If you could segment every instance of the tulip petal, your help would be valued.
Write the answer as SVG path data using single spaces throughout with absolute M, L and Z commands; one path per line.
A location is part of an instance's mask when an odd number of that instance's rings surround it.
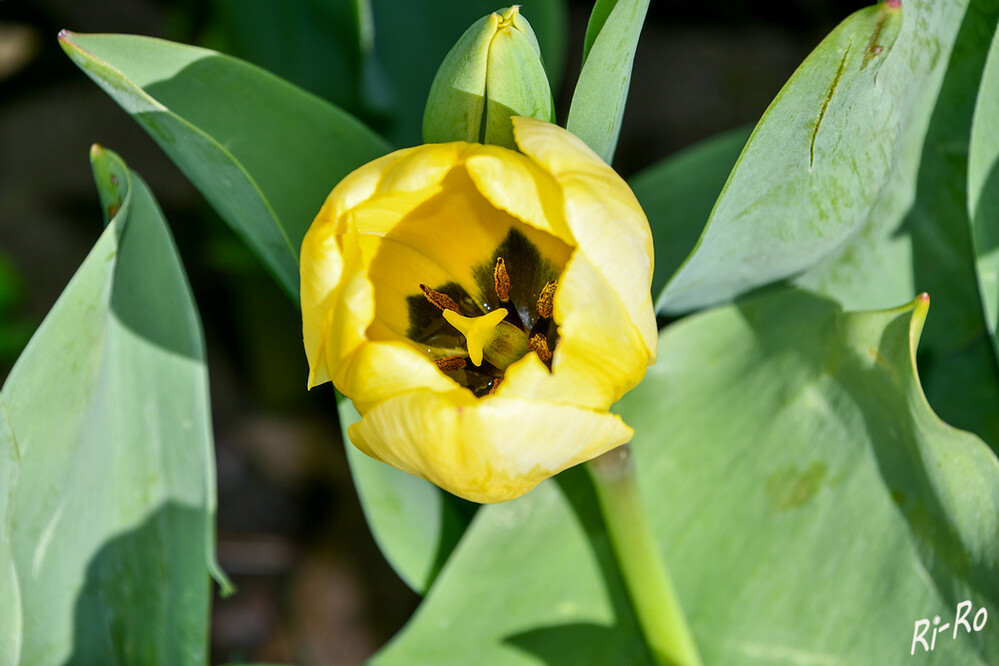
M 343 213 L 356 207 L 374 196 L 384 173 L 389 166 L 416 148 L 409 148 L 390 153 L 372 161 L 360 167 L 346 176 L 333 190 L 330 194 L 316 219 L 323 220 L 336 224 Z
M 391 195 L 408 192 L 413 192 L 439 185 L 462 160 L 464 155 L 471 145 L 460 141 L 440 144 L 427 144 L 398 152 L 399 157 L 386 168 L 377 187 L 377 195 Z
M 384 221 L 380 226 L 390 229 L 381 240 L 379 251 L 370 263 L 369 274 L 374 285 L 378 319 L 397 334 L 406 336 L 410 323 L 409 298 L 420 293 L 419 284 L 439 289 L 450 282 L 460 286 L 480 308 L 493 297 L 494 284 L 491 276 L 497 250 L 514 229 L 538 250 L 540 256 L 561 270 L 571 253 L 571 247 L 554 236 L 522 223 L 510 214 L 491 205 L 480 193 L 464 170 L 456 170 L 447 177 L 445 186 L 398 222 Z M 407 196 L 399 195 L 401 207 L 409 205 Z M 360 232 L 374 227 L 376 222 L 369 226 L 355 225 Z M 364 206 L 378 206 L 378 199 L 373 199 Z M 488 280 L 481 279 L 484 266 L 489 276 Z
M 330 295 L 328 301 L 330 308 L 327 318 L 329 324 L 325 326 L 325 354 L 329 376 L 343 393 L 343 376 L 341 366 L 343 361 L 366 342 L 365 331 L 374 317 L 373 287 L 359 267 L 364 262 L 363 237 L 355 233 L 342 236 L 343 269 L 341 279 L 336 288 Z
M 306 233 L 301 250 L 301 261 L 311 269 L 301 271 L 300 299 L 303 319 L 303 337 L 310 370 L 308 388 L 330 380 L 326 365 L 324 326 L 331 307 L 331 298 L 342 274 L 343 260 L 333 232 L 335 226 L 331 223 L 314 223 Z
M 442 394 L 429 391 L 417 391 L 399 395 L 376 406 L 348 431 L 350 438 L 358 448 L 370 456 L 426 479 L 454 494 L 476 502 L 491 503 L 509 500 L 522 495 L 553 474 L 598 455 L 630 440 L 634 432 L 618 416 L 567 405 L 556 405 L 494 397 L 476 402 L 459 393 Z
M 445 393 L 455 391 L 464 391 L 472 395 L 443 373 L 425 356 L 408 344 L 401 342 L 370 342 L 360 346 L 343 362 L 337 387 L 345 396 L 350 397 L 359 413 L 364 414 L 378 404 L 400 394 L 422 389 Z
M 560 339 L 554 353 L 551 373 L 532 353 L 508 368 L 504 379 L 497 392 L 499 397 L 572 404 L 593 409 L 606 409 L 641 380 L 647 368 L 648 356 L 640 335 L 617 296 L 585 255 L 576 253 L 570 261 L 556 292 L 554 317 L 559 327 Z
M 572 247 L 575 243 L 564 216 L 561 188 L 551 175 L 526 156 L 493 146 L 481 146 L 465 160 L 466 170 L 480 193 L 494 206 L 509 213 L 528 225 L 553 235 Z
M 554 176 L 562 186 L 565 204 L 565 219 L 576 241 L 576 247 L 589 258 L 597 269 L 609 282 L 640 332 L 651 361 L 656 357 L 657 329 L 653 312 L 650 287 L 653 267 L 652 237 L 647 219 L 632 191 L 614 170 L 603 162 L 582 140 L 558 126 L 532 119 L 513 118 L 515 138 L 521 150 Z

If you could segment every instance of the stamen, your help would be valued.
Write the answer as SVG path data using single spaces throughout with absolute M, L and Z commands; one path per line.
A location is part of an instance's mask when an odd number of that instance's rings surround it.
M 436 306 L 443 311 L 450 311 L 457 312 L 459 311 L 457 303 L 449 295 L 436 291 L 424 284 L 420 284 L 419 287 L 429 302 Z
M 537 303 L 537 309 L 540 316 L 544 318 L 551 317 L 553 310 L 553 300 L 557 285 L 557 281 L 549 281 L 541 291 Z
M 501 302 L 506 302 L 509 300 L 510 286 L 510 280 L 506 268 L 504 258 L 498 257 L 496 263 L 494 270 L 494 281 L 496 294 Z
M 462 356 L 456 355 L 437 358 L 434 362 L 440 370 L 446 373 L 454 372 L 458 370 L 462 369 L 467 365 L 465 360 Z
M 488 393 L 490 395 L 496 392 L 499 386 L 503 380 L 503 377 L 497 377 L 492 380 Z
M 529 348 L 537 354 L 541 361 L 546 363 L 552 359 L 552 353 L 548 346 L 546 337 L 541 334 L 537 334 L 529 339 Z

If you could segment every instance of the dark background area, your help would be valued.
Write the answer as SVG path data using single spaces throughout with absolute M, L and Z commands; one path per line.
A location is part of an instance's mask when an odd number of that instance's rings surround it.
M 305 392 L 306 366 L 298 311 L 152 140 L 63 54 L 56 41 L 57 31 L 141 33 L 194 44 L 211 35 L 214 3 L 177 0 L 104 0 L 87 4 L 69 0 L 0 1 L 0 274 L 10 285 L 0 296 L 0 380 L 90 249 L 101 231 L 101 214 L 88 160 L 89 145 L 96 142 L 115 150 L 150 184 L 172 227 L 200 309 L 206 335 L 219 479 L 219 559 L 240 590 L 236 596 L 214 603 L 212 662 L 234 659 L 305 664 L 356 664 L 372 654 L 404 624 L 420 600 L 392 573 L 370 536 L 351 482 L 335 416 L 334 397 L 329 385 Z M 866 3 L 843 0 L 738 0 L 719 4 L 653 0 L 639 49 L 615 166 L 626 177 L 666 156 L 724 130 L 755 122 L 799 63 L 838 22 Z M 590 2 L 571 2 L 566 74 L 556 105 L 564 119 L 578 68 Z

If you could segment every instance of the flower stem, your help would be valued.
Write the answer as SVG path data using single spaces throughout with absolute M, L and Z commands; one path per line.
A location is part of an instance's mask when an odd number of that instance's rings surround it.
M 624 445 L 589 462 L 588 467 L 595 484 L 599 502 L 617 561 L 647 644 L 657 666 L 701 666 L 701 661 L 663 558 L 660 553 L 640 497 L 629 445 Z

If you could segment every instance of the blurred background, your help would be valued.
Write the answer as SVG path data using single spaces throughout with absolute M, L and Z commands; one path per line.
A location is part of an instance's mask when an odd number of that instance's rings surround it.
M 400 146 L 416 143 L 426 88 L 443 53 L 427 53 L 429 72 L 405 71 L 415 63 L 377 62 L 379 87 L 362 84 L 358 72 L 369 65 L 343 56 L 350 43 L 336 0 L 109 0 L 86 3 L 69 0 L 0 0 L 0 381 L 101 233 L 102 217 L 87 158 L 90 145 L 97 142 L 116 151 L 149 182 L 171 225 L 201 313 L 206 336 L 218 472 L 218 556 L 240 592 L 213 605 L 212 662 L 245 660 L 303 664 L 360 664 L 405 624 L 420 600 L 388 567 L 369 534 L 351 481 L 329 385 L 305 392 L 306 367 L 298 310 L 238 239 L 216 216 L 152 140 L 63 54 L 55 38 L 59 30 L 144 34 L 215 48 L 252 61 L 352 111 Z M 856 0 L 734 0 L 712 3 L 653 0 L 637 54 L 631 92 L 614 166 L 626 177 L 717 132 L 755 123 L 798 64 L 838 22 L 867 3 Z M 573 1 L 547 18 L 566 25 L 565 39 L 545 44 L 548 69 L 563 71 L 556 96 L 560 122 L 565 118 L 578 69 L 590 2 Z M 410 14 L 442 33 L 440 43 L 451 45 L 477 16 L 464 17 L 465 3 L 432 3 L 373 0 L 376 55 L 381 17 Z M 408 96 L 420 102 L 401 119 L 391 112 Z M 524 0 L 521 12 L 533 22 L 532 0 Z

